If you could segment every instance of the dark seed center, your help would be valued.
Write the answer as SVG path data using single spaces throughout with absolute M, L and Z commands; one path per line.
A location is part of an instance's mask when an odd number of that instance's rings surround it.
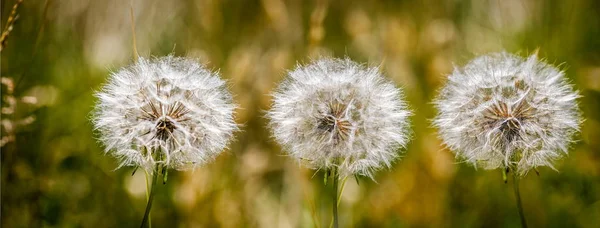
M 512 105 L 502 102 L 492 106 L 487 110 L 484 115 L 486 119 L 486 127 L 496 128 L 497 127 L 504 139 L 508 142 L 518 139 L 520 131 L 522 127 L 523 122 L 531 118 L 534 113 L 535 109 L 529 105 L 526 101 L 522 100 L 522 101 Z
M 347 106 L 337 103 L 333 103 L 329 105 L 329 109 L 327 113 L 324 113 L 323 117 L 320 120 L 317 128 L 326 132 L 330 133 L 335 145 L 337 144 L 342 140 L 346 139 L 350 134 L 351 124 L 348 120 L 344 118 Z
M 511 142 L 516 138 L 518 137 L 520 128 L 521 128 L 519 120 L 515 118 L 510 118 L 503 122 L 500 127 L 500 131 L 501 131 L 505 139 Z
M 156 137 L 161 140 L 166 141 L 170 136 L 176 127 L 173 123 L 173 122 L 168 119 L 164 118 L 157 123 L 156 128 L 157 130 Z

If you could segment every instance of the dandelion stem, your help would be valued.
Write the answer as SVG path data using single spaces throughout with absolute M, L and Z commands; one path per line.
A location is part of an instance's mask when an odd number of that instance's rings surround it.
M 337 203 L 336 205 L 338 208 L 341 201 L 341 198 L 342 194 L 344 191 L 345 185 L 348 178 L 349 177 L 345 177 L 341 184 L 341 185 L 338 195 L 337 199 Z M 332 217 L 331 221 L 329 225 L 329 228 L 333 227 L 333 221 L 334 223 L 333 214 Z
M 513 176 L 514 184 L 513 182 L 515 196 L 516 198 L 518 210 L 520 217 L 521 224 L 523 228 L 527 228 L 527 225 L 525 217 L 523 210 L 522 203 L 519 190 L 519 184 L 518 186 L 519 180 L 519 179 L 517 176 L 516 172 L 513 172 Z
M 152 184 L 150 178 L 151 174 L 145 169 L 144 170 L 145 174 L 146 190 L 146 199 L 148 203 L 149 199 L 149 198 L 152 187 L 151 184 Z M 148 227 L 151 227 L 151 216 L 149 213 L 148 218 Z
M 339 227 L 338 222 L 338 184 L 339 180 L 338 176 L 339 176 L 337 167 L 334 167 L 332 170 L 333 186 L 333 195 L 332 193 L 333 199 L 333 226 L 334 228 L 338 228 Z
M 145 211 L 145 213 L 141 224 L 141 228 L 150 227 L 150 212 L 153 202 L 154 194 L 155 190 L 158 180 L 159 172 L 160 168 L 160 164 L 157 164 L 155 169 L 153 173 L 151 174 L 152 176 L 152 183 L 150 189 L 150 191 L 147 204 Z

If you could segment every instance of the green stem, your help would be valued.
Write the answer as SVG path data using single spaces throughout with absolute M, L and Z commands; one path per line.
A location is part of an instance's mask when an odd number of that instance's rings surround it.
M 345 185 L 348 178 L 349 177 L 345 177 L 341 184 L 340 190 L 338 194 L 338 199 L 337 204 L 338 208 L 341 201 L 342 194 L 344 191 Z
M 147 204 L 145 211 L 145 213 L 141 224 L 141 228 L 150 227 L 150 211 L 152 207 L 155 189 L 158 181 L 159 172 L 160 168 L 160 164 L 159 166 L 158 163 L 152 175 L 152 184 L 150 188 L 150 191 Z
M 146 190 L 146 199 L 148 203 L 149 199 L 149 198 L 152 187 L 151 184 L 152 184 L 150 179 L 149 178 L 150 174 L 151 175 L 145 168 L 144 170 L 145 174 Z M 151 216 L 149 213 L 148 218 L 148 227 L 150 228 L 152 227 L 151 220 Z
M 520 217 L 521 224 L 523 228 L 527 228 L 527 225 L 525 217 L 523 210 L 522 203 L 519 190 L 519 186 L 518 184 L 519 180 L 518 176 L 516 172 L 513 172 L 513 178 L 514 182 L 513 187 L 514 185 L 514 191 L 517 202 L 517 205 Z
M 338 194 L 337 201 L 337 205 L 338 209 L 341 201 L 341 199 L 342 195 L 344 191 L 345 185 L 348 178 L 349 177 L 345 177 L 341 184 L 341 186 Z M 333 214 L 331 217 L 331 221 L 329 225 L 329 228 L 332 228 L 333 226 L 334 219 L 333 218 Z
M 333 226 L 334 228 L 338 228 L 339 227 L 338 222 L 338 184 L 339 180 L 338 176 L 339 176 L 338 172 L 337 167 L 332 169 L 333 187 L 333 195 L 332 193 L 333 199 Z

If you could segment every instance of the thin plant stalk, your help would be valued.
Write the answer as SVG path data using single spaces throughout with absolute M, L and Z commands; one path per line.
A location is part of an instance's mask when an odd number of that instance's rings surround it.
M 338 184 L 339 180 L 338 176 L 339 176 L 337 167 L 336 167 L 332 169 L 332 173 L 331 175 L 333 179 L 333 195 L 332 193 L 333 201 L 333 226 L 334 228 L 338 228 L 339 227 L 338 218 Z
M 148 203 L 149 201 L 150 194 L 152 187 L 152 182 L 150 179 L 151 174 L 146 170 L 144 169 L 145 174 L 146 190 L 146 199 Z M 150 228 L 152 227 L 151 222 L 151 216 L 152 215 L 148 214 L 148 227 Z
M 514 191 L 517 203 L 518 210 L 520 217 L 521 224 L 523 228 L 527 228 L 527 225 L 523 209 L 521 198 L 520 196 L 519 187 L 518 182 L 519 184 L 519 178 L 518 178 L 516 173 L 514 172 L 513 171 L 513 176 L 514 184 L 513 182 Z
M 345 187 L 346 182 L 348 178 L 349 177 L 345 177 L 341 184 L 340 190 L 337 199 L 337 207 L 339 207 L 341 201 L 341 197 Z M 332 217 L 331 221 L 329 225 L 329 228 L 333 227 L 333 221 L 334 223 L 333 214 Z
M 158 163 L 152 175 L 152 183 L 150 189 L 150 191 L 147 204 L 145 211 L 145 213 L 140 228 L 150 227 L 150 212 L 152 207 L 155 190 L 158 180 L 160 166 Z
M 338 194 L 337 206 L 339 207 L 339 205 L 341 201 L 342 194 L 344 191 L 345 185 L 348 178 L 349 177 L 345 177 L 341 184 L 340 190 Z

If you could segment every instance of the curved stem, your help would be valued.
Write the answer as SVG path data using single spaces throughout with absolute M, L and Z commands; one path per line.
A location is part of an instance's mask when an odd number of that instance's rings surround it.
M 349 177 L 345 177 L 341 184 L 341 186 L 338 194 L 337 201 L 337 206 L 338 208 L 341 201 L 341 197 L 345 187 L 346 182 L 348 178 Z M 334 219 L 332 214 L 331 218 L 332 217 L 331 221 L 329 225 L 329 228 L 331 228 L 333 227 Z
M 150 217 L 150 211 L 152 207 L 155 189 L 158 181 L 159 172 L 160 168 L 160 165 L 157 165 L 152 175 L 152 184 L 150 188 L 150 192 L 148 198 L 147 206 L 146 207 L 144 216 L 141 224 L 141 228 L 150 227 L 149 219 Z
M 147 202 L 149 202 L 149 198 L 152 186 L 150 185 L 152 184 L 149 176 L 151 175 L 145 168 L 144 170 L 145 174 L 146 190 L 146 198 Z M 149 213 L 148 218 L 148 227 L 152 227 L 151 222 L 151 216 Z
M 337 204 L 338 208 L 341 201 L 342 194 L 344 191 L 345 185 L 348 178 L 349 177 L 345 177 L 341 184 L 340 190 L 338 194 L 338 199 Z
M 333 226 L 334 228 L 338 228 L 339 227 L 338 222 L 338 184 L 339 180 L 338 176 L 339 176 L 338 172 L 337 167 L 332 169 L 333 187 L 333 195 L 332 193 L 333 201 Z
M 520 217 L 521 224 L 523 228 L 527 228 L 527 225 L 525 217 L 523 210 L 522 203 L 519 190 L 519 184 L 518 186 L 519 179 L 517 176 L 516 172 L 513 172 L 513 178 L 514 184 L 513 182 L 515 197 L 516 197 L 517 205 Z

